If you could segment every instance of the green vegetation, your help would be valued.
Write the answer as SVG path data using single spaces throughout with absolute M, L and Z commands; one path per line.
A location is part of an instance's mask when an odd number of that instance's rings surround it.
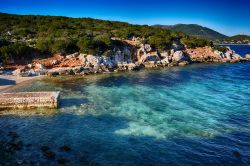
M 212 49 L 220 51 L 225 53 L 228 49 L 226 48 L 228 47 L 222 46 L 216 46 L 218 45 L 212 47 L 214 48 Z
M 18 43 L 18 42 L 16 43 L 7 45 L 0 47 L 0 59 L 4 62 L 8 62 L 12 60 L 18 60 L 16 61 L 22 60 L 26 60 L 31 58 L 32 52 L 33 49 L 25 45 L 27 44 L 23 43 Z
M 189 48 L 194 48 L 198 47 L 211 46 L 213 45 L 213 42 L 208 40 L 196 38 L 197 37 L 188 36 L 184 36 L 186 37 L 182 38 L 182 43 L 185 44 L 186 47 Z
M 171 26 L 165 25 L 155 25 L 155 27 L 159 27 L 161 28 L 168 29 L 176 31 L 180 31 L 188 35 L 196 37 L 203 39 L 210 40 L 223 39 L 228 37 L 220 33 L 206 27 L 203 27 L 199 25 L 193 24 L 178 24 L 176 25 Z
M 183 39 L 184 44 L 191 48 L 204 46 L 210 44 L 209 41 L 188 36 L 181 32 L 144 25 L 132 25 L 127 23 L 114 21 L 107 21 L 88 18 L 74 18 L 51 16 L 35 16 L 29 15 L 27 16 L 15 15 L 0 13 L 0 37 L 4 42 L 0 43 L 0 57 L 5 61 L 12 59 L 20 59 L 31 58 L 28 56 L 31 52 L 32 48 L 42 53 L 50 54 L 59 52 L 62 53 L 72 53 L 78 51 L 95 55 L 110 55 L 117 43 L 112 38 L 122 40 L 129 39 L 133 37 L 139 37 L 143 42 L 151 44 L 155 50 L 166 50 L 170 49 L 172 43 L 172 39 L 177 36 Z

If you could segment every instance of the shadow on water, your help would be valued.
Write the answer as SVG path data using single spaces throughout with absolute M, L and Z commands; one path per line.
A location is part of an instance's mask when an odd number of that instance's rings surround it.
M 12 80 L 11 80 L 0 78 L 0 86 L 11 85 L 15 85 L 16 83 L 16 81 Z
M 69 107 L 74 106 L 79 107 L 89 102 L 88 101 L 87 99 L 79 98 L 62 98 L 64 99 L 60 99 L 60 104 L 59 106 L 60 108 L 63 107 L 61 108 L 65 107 Z
M 212 138 L 180 138 L 156 139 L 152 137 L 136 136 L 125 136 L 114 133 L 116 130 L 128 127 L 128 120 L 126 119 L 109 115 L 95 116 L 89 115 L 83 116 L 79 116 L 68 114 L 64 114 L 48 118 L 39 117 L 27 118 L 19 118 L 7 116 L 1 120 L 1 129 L 5 128 L 5 132 L 16 130 L 25 144 L 32 143 L 32 148 L 25 148 L 21 151 L 17 153 L 18 158 L 28 158 L 43 164 L 55 164 L 55 160 L 47 160 L 42 157 L 40 148 L 43 144 L 51 147 L 52 151 L 56 152 L 56 157 L 63 157 L 69 160 L 70 164 L 81 165 L 170 165 L 245 165 L 250 165 L 250 159 L 249 144 L 250 133 L 246 132 L 238 132 Z M 58 150 L 64 144 L 70 146 L 73 150 L 67 153 L 63 153 Z M 21 124 L 25 124 L 25 126 L 18 126 Z

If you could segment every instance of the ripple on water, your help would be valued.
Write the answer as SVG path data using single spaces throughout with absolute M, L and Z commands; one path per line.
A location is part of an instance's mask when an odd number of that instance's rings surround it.
M 243 154 L 243 163 L 248 163 L 249 150 L 245 147 L 249 145 L 250 109 L 249 99 L 250 95 L 250 64 L 240 64 L 202 65 L 195 65 L 187 67 L 124 73 L 120 74 L 100 75 L 84 78 L 62 77 L 43 80 L 14 91 L 22 91 L 57 90 L 61 91 L 61 107 L 56 114 L 49 116 L 23 115 L 17 116 L 1 116 L 1 129 L 17 130 L 25 141 L 38 145 L 49 143 L 55 149 L 66 143 L 76 150 L 69 157 L 76 162 L 84 155 L 86 161 L 94 160 L 105 165 L 124 163 L 128 165 L 149 163 L 179 164 L 186 162 L 190 164 L 213 163 L 219 164 L 226 162 L 233 164 L 238 162 L 232 155 L 233 151 L 240 150 Z M 35 147 L 33 152 L 36 157 L 39 152 L 35 152 Z M 191 162 L 190 155 L 194 158 Z

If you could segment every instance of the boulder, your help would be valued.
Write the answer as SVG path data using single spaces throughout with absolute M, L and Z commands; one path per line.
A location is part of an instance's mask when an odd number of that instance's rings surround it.
M 106 67 L 110 69 L 115 67 L 114 66 L 114 65 L 111 60 L 110 57 L 103 57 L 103 63 Z
M 245 57 L 246 59 L 250 60 L 250 54 L 246 54 Z
M 12 74 L 14 76 L 21 76 L 21 69 L 17 69 L 13 71 Z
M 232 59 L 240 60 L 242 57 L 238 54 L 233 54 L 232 57 Z
M 43 64 L 38 63 L 36 64 L 35 65 L 35 69 L 40 70 L 44 70 L 45 68 Z
M 141 55 L 141 54 L 145 55 L 151 51 L 152 51 L 152 49 L 150 45 L 148 44 L 141 44 L 140 47 L 137 52 L 137 55 Z
M 169 60 L 169 59 L 170 58 L 166 57 L 160 61 L 163 65 L 166 65 L 170 63 Z
M 28 68 L 32 68 L 32 64 L 28 64 L 27 67 Z
M 219 58 L 225 58 L 224 54 L 223 53 L 223 52 L 216 50 L 214 50 L 214 54 Z
M 86 66 L 80 74 L 82 75 L 86 75 L 90 74 L 91 70 L 90 72 L 90 68 L 86 68 Z
M 67 59 L 75 58 L 80 55 L 79 52 L 77 52 L 66 56 L 66 60 Z
M 127 69 L 131 71 L 132 70 L 136 70 L 140 67 L 134 63 L 130 63 L 128 64 L 127 65 Z
M 145 44 L 144 47 L 145 51 L 148 52 L 152 51 L 152 49 L 150 45 L 149 44 Z
M 227 51 L 224 55 L 225 59 L 230 60 L 232 59 L 232 55 L 231 51 Z
M 32 69 L 28 70 L 24 72 L 22 72 L 19 74 L 23 77 L 29 77 L 36 76 L 39 74 L 37 73 Z
M 122 50 L 118 48 L 115 48 L 113 52 L 114 52 L 114 64 L 117 65 L 125 63 L 131 63 L 132 61 L 132 51 L 127 47 L 123 47 Z
M 55 77 L 61 74 L 62 74 L 61 71 L 62 70 L 56 71 L 52 69 L 53 70 L 48 70 L 47 73 L 48 76 Z M 67 71 L 63 70 L 65 73 L 63 74 L 66 74 L 66 72 Z
M 67 71 L 67 74 L 70 75 L 75 75 L 76 74 L 74 70 L 72 69 L 71 69 Z
M 59 61 L 57 60 L 52 60 L 51 63 L 52 65 L 56 65 L 59 64 Z
M 149 62 L 153 62 L 160 61 L 160 58 L 156 55 L 149 54 L 146 54 L 142 55 L 139 61 L 140 63 Z
M 84 64 L 86 61 L 86 56 L 88 55 L 84 54 L 80 54 L 78 57 L 78 59 L 82 61 Z
M 114 61 L 116 65 L 121 64 L 125 61 L 124 58 L 124 54 L 122 53 L 123 52 L 118 49 L 115 53 L 114 57 Z
M 175 52 L 174 49 L 171 49 L 170 52 L 170 56 L 173 56 Z
M 174 53 L 172 57 L 172 61 L 174 62 L 178 62 L 176 63 L 184 61 L 188 61 L 188 57 L 185 55 L 183 51 L 178 51 L 174 52 Z
M 0 63 L 0 70 L 3 70 L 4 68 L 2 63 Z
M 102 61 L 102 57 L 99 57 L 91 55 L 87 55 L 86 58 L 86 64 L 87 64 L 94 67 L 94 68 L 98 68 Z

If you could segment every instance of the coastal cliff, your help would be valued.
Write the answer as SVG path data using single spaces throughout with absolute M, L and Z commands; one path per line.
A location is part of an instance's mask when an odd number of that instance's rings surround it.
M 127 40 L 122 42 L 125 44 L 118 47 L 114 47 L 112 51 L 110 56 L 97 56 L 86 54 L 82 54 L 78 52 L 71 54 L 67 55 L 55 54 L 52 57 L 43 59 L 34 59 L 30 64 L 23 66 L 17 66 L 17 69 L 10 74 L 17 76 L 24 76 L 47 75 L 51 76 L 62 75 L 86 75 L 100 73 L 105 73 L 123 71 L 138 70 L 144 68 L 169 67 L 174 66 L 183 66 L 195 63 L 232 63 L 236 62 L 249 61 L 250 59 L 248 55 L 244 58 L 237 54 L 227 46 L 224 51 L 220 51 L 208 46 L 204 47 L 191 48 L 187 48 L 180 42 L 174 42 L 172 45 L 170 50 L 166 51 L 159 52 L 152 49 L 151 45 L 147 44 L 143 44 L 138 41 L 131 40 Z

